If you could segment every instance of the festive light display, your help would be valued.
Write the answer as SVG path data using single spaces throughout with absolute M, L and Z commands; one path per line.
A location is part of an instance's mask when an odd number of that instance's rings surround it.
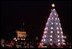
M 50 43 L 50 45 L 54 44 L 58 46 L 63 45 L 61 44 L 66 44 L 63 42 L 65 42 L 63 34 L 63 32 L 60 22 L 60 20 L 57 13 L 55 9 L 51 9 L 51 12 L 47 21 L 46 24 L 44 31 L 42 41 L 41 39 L 41 43 L 43 43 L 47 45 L 49 45 Z M 53 5 L 52 3 L 52 7 L 55 7 L 54 3 Z

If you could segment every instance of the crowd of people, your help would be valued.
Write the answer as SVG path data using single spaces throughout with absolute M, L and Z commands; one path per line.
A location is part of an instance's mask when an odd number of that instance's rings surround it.
M 40 45 L 39 44 L 37 45 L 36 46 L 32 44 L 32 42 L 27 42 L 27 41 L 21 41 L 22 40 L 14 41 L 14 40 L 9 40 L 8 42 L 7 40 L 1 39 L 1 48 L 71 48 L 71 45 L 62 45 L 58 47 L 57 45 L 53 44 L 53 45 L 46 45 L 44 44 L 44 45 Z M 39 45 L 39 46 L 38 45 Z
M 20 41 L 22 40 L 17 41 L 11 40 L 7 41 L 3 39 L 1 39 L 1 48 L 34 48 L 33 44 L 32 46 L 31 43 L 24 41 Z

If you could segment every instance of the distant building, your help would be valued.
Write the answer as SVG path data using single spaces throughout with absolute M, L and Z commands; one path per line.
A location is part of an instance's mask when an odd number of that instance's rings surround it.
M 16 30 L 17 38 L 17 40 L 25 40 L 25 39 L 27 35 L 25 31 Z

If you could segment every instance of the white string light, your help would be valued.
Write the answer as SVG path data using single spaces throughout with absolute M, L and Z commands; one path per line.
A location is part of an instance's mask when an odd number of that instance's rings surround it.
M 47 33 L 47 31 L 44 31 L 44 33 Z
M 55 11 L 55 9 L 52 10 Z
M 41 37 L 44 38 L 44 36 Z
M 52 25 L 54 24 L 52 23 L 51 23 Z
M 60 40 L 61 39 L 58 39 L 58 43 Z
M 54 19 L 57 20 L 57 18 Z
M 52 33 L 53 33 L 53 31 L 49 32 Z
M 48 27 L 45 27 L 45 30 L 48 30 Z
M 62 42 L 65 42 L 64 38 L 63 40 L 62 38 Z
M 55 24 L 58 25 L 58 23 Z
M 66 38 L 66 36 L 63 36 L 63 38 Z
M 46 35 L 43 36 L 46 37 Z
M 58 26 L 57 29 L 59 29 Z
M 61 25 L 60 22 L 59 25 Z
M 52 16 L 52 21 L 54 19 Z
M 48 22 L 45 24 L 48 25 Z
M 49 40 L 52 41 L 52 39 Z
M 58 39 L 60 37 L 58 34 Z
M 50 28 L 53 29 L 53 27 Z
M 50 20 L 50 18 L 47 19 Z
M 54 15 L 57 15 L 55 12 Z
M 53 43 L 50 43 L 50 45 L 53 45 Z
M 42 40 L 45 41 L 45 39 Z
M 41 41 L 43 42 L 43 38 Z
M 61 26 L 60 29 L 61 30 L 62 30 Z
M 52 7 L 55 7 L 55 4 L 52 4 Z
M 60 43 L 57 44 L 60 45 Z
M 59 21 L 59 18 L 58 19 Z
M 46 38 L 46 35 L 43 35 L 42 38 Z
M 49 36 L 52 37 L 52 35 Z
M 62 34 L 63 34 L 62 30 L 61 33 Z
M 63 45 L 66 45 L 64 42 Z
M 43 43 L 40 43 L 40 45 L 43 45 Z
M 56 32 L 59 34 L 59 31 Z
M 62 34 L 62 39 L 64 37 Z

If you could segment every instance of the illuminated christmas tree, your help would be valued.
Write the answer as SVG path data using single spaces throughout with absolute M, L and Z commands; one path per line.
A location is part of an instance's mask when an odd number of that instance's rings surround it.
M 65 39 L 64 41 L 65 36 L 63 36 L 63 32 L 60 22 L 60 20 L 56 11 L 55 8 L 54 8 L 50 10 L 52 11 L 51 12 L 47 21 L 46 24 L 43 35 L 41 41 L 39 45 L 40 46 L 42 47 L 44 45 L 48 45 L 46 46 L 51 45 L 49 46 L 56 45 L 58 47 L 62 46 L 60 45 L 65 45 Z M 55 6 L 53 3 L 52 6 L 52 7 L 56 7 Z

